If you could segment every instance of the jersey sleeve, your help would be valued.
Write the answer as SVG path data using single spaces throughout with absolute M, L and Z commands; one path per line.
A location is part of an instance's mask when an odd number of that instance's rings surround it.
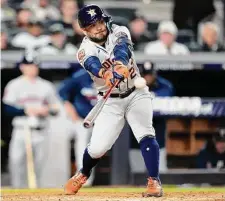
M 87 43 L 82 45 L 81 46 L 78 51 L 77 54 L 77 59 L 82 66 L 84 67 L 84 64 L 87 59 L 91 57 L 97 57 L 97 53 L 95 48 L 90 45 L 89 47 Z
M 133 47 L 133 42 L 132 44 L 130 33 L 128 29 L 124 26 L 118 26 L 113 30 L 114 32 L 113 42 L 114 46 L 113 52 L 114 54 L 114 59 L 121 62 L 125 65 L 127 65 L 128 64 L 130 59 L 132 55 Z
M 87 47 L 85 46 L 89 44 L 84 44 L 83 46 L 82 44 L 77 54 L 77 58 L 79 62 L 84 68 L 95 76 L 97 77 L 101 77 L 99 76 L 99 72 L 101 69 L 102 68 L 101 63 L 98 57 L 96 48 L 95 48 L 90 45 L 91 46 L 87 48 Z
M 119 26 L 117 27 L 112 31 L 114 32 L 113 37 L 113 43 L 116 44 L 117 44 L 118 39 L 122 37 L 127 37 L 131 42 L 131 36 L 130 32 L 127 27 L 123 26 Z
M 5 88 L 3 98 L 3 103 L 10 105 L 15 105 L 16 107 L 17 99 L 16 95 L 17 89 L 17 88 L 15 84 L 16 83 L 10 82 L 10 84 L 9 82 Z
M 24 116 L 25 114 L 24 108 L 20 107 L 17 103 L 18 103 L 16 95 L 17 90 L 18 90 L 16 86 L 17 86 L 16 83 L 12 82 L 9 82 L 4 91 L 3 99 L 2 100 L 4 104 L 4 110 L 6 114 L 7 115 L 13 117 L 20 116 Z
M 53 105 L 58 104 L 60 99 L 59 98 L 56 90 L 54 86 L 52 85 L 54 84 L 49 83 L 49 87 L 47 101 L 48 105 L 52 106 Z

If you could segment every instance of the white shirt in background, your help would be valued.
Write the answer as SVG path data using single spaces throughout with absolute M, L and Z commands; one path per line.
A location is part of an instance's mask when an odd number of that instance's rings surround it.
M 32 46 L 42 46 L 48 44 L 50 41 L 50 36 L 46 35 L 42 35 L 38 37 L 36 37 L 26 32 L 20 32 L 22 33 L 18 33 L 12 40 L 12 45 L 16 47 L 27 48 L 31 47 Z
M 51 55 L 63 54 L 74 55 L 77 53 L 77 48 L 73 45 L 69 43 L 67 43 L 63 49 L 59 49 L 50 44 L 42 47 L 41 48 L 40 47 L 38 51 L 40 54 Z
M 146 54 L 163 55 L 171 54 L 172 55 L 185 55 L 190 53 L 188 49 L 185 45 L 175 42 L 172 45 L 170 49 L 168 49 L 160 40 L 156 40 L 158 41 L 149 42 L 146 46 L 144 50 L 145 55 Z

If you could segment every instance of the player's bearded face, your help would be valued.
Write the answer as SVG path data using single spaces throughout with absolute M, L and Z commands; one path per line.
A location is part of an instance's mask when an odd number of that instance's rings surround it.
M 99 20 L 101 21 L 97 21 L 96 23 L 89 26 L 84 29 L 84 33 L 94 42 L 98 43 L 102 43 L 106 41 L 108 36 L 108 30 L 104 21 L 105 20 Z

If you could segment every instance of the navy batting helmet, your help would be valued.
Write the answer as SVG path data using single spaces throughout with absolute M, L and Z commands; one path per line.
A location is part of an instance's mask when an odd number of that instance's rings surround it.
M 110 21 L 111 23 L 111 17 L 105 14 L 101 8 L 96 5 L 92 5 L 94 4 L 85 6 L 79 10 L 78 15 L 78 22 L 81 28 L 84 28 L 92 24 L 93 24 L 98 21 L 103 19 L 107 24 L 109 26 Z

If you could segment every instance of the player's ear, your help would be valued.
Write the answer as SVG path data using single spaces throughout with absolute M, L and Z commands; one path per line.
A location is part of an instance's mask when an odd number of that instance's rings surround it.
M 84 35 L 87 35 L 87 30 L 84 28 L 80 29 L 83 31 Z

